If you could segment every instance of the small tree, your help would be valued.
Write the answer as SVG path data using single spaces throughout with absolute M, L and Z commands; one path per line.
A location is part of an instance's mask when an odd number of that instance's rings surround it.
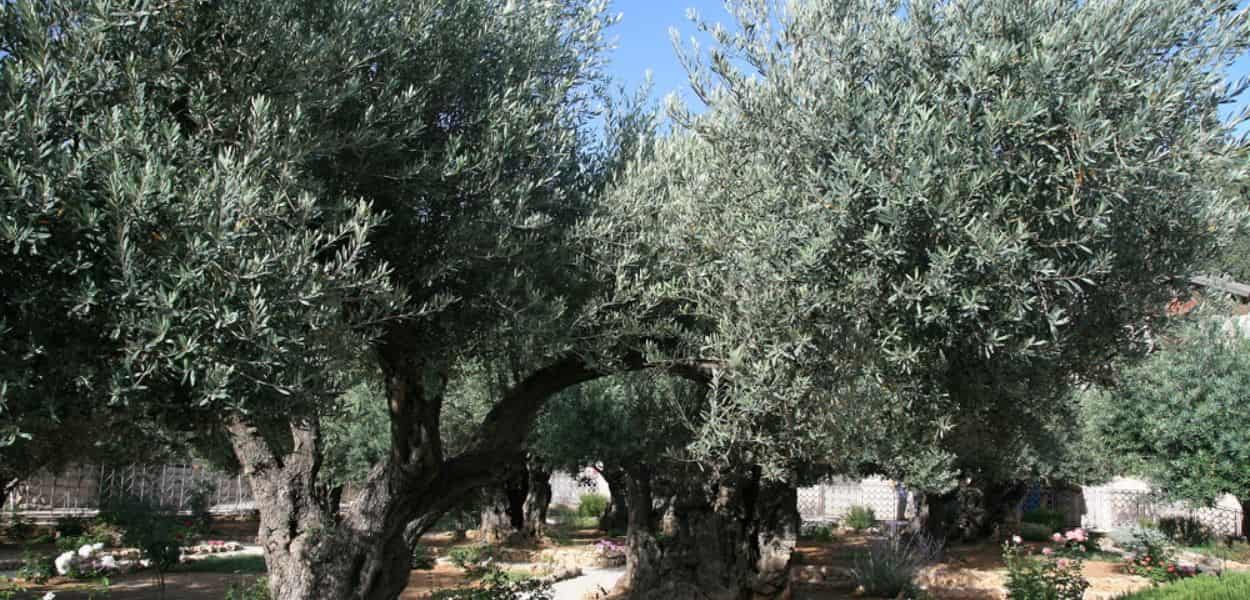
M 1095 441 L 1101 444 L 1106 459 L 1147 477 L 1173 497 L 1201 503 L 1209 503 L 1228 493 L 1240 499 L 1243 510 L 1243 534 L 1250 523 L 1250 439 L 1244 433 L 1250 430 L 1250 416 L 1246 399 L 1250 384 L 1250 342 L 1226 319 L 1209 318 L 1201 322 L 1189 324 L 1164 343 L 1163 347 L 1138 366 L 1128 369 L 1113 387 L 1089 393 L 1085 406 Z

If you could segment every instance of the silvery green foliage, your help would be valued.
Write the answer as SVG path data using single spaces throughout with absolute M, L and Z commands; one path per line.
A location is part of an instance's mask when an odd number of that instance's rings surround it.
M 490 340 L 505 332 L 532 341 L 564 328 L 562 228 L 578 215 L 596 165 L 584 139 L 599 86 L 603 27 L 611 23 L 601 2 L 196 2 L 177 0 L 128 3 L 69 1 L 3 3 L 0 36 L 0 99 L 4 259 L 2 273 L 22 295 L 5 301 L 4 383 L 6 404 L 53 382 L 78 394 L 123 401 L 140 393 L 176 404 L 285 415 L 307 412 L 340 394 L 342 360 L 361 356 L 379 326 L 407 319 L 412 349 L 445 365 L 457 354 L 491 350 Z
M 4 176 L 0 183 L 6 227 L 5 274 L 30 298 L 27 306 L 7 304 L 15 348 L 5 348 L 7 394 L 32 413 L 30 402 L 53 406 L 59 393 L 78 393 L 80 403 L 125 403 L 140 397 L 170 404 L 284 414 L 309 410 L 303 403 L 334 397 L 336 367 L 370 335 L 373 323 L 399 304 L 385 266 L 367 264 L 368 238 L 381 219 L 366 203 L 342 195 L 329 195 L 300 177 L 308 141 L 309 113 L 290 106 L 279 107 L 260 93 L 207 100 L 209 86 L 229 86 L 190 58 L 204 42 L 203 5 L 176 2 L 121 6 L 109 3 L 20 3 L 5 4 L 2 96 Z M 75 337 L 39 343 L 49 326 L 70 328 Z M 54 386 L 52 397 L 30 398 L 42 387 Z M 60 367 L 76 373 L 58 383 Z M 84 365 L 71 359 L 81 354 L 90 357 Z M 203 112 L 192 98 L 214 107 Z
M 612 287 L 603 305 L 631 307 L 622 328 L 650 329 L 671 343 L 651 347 L 657 357 L 705 357 L 720 364 L 720 376 L 694 448 L 706 457 L 736 456 L 764 463 L 777 475 L 788 462 L 809 460 L 868 465 L 939 488 L 956 472 L 996 477 L 1029 475 L 1051 432 L 1074 415 L 1065 390 L 1119 353 L 1137 351 L 1143 331 L 1195 265 L 1217 252 L 1236 223 L 1227 189 L 1246 174 L 1246 155 L 1217 112 L 1239 89 L 1223 85 L 1222 67 L 1250 43 L 1250 24 L 1233 2 L 1160 0 L 1118 3 L 981 1 L 895 3 L 870 0 L 793 2 L 783 8 L 762 0 L 730 3 L 738 22 L 732 27 L 706 26 L 713 49 L 685 54 L 695 90 L 708 107 L 702 114 L 673 108 L 682 129 L 656 145 L 609 193 L 608 209 L 585 227 Z
M 1223 494 L 1233 494 L 1245 503 L 1250 486 L 1250 441 L 1244 433 L 1250 422 L 1245 395 L 1250 384 L 1250 341 L 1223 318 L 1209 318 L 1203 321 L 1186 324 L 1145 361 L 1126 370 L 1115 384 L 1086 394 L 1084 407 L 1094 443 L 1108 462 L 1113 462 L 1124 472 L 1144 476 L 1173 497 L 1201 503 L 1217 501 Z

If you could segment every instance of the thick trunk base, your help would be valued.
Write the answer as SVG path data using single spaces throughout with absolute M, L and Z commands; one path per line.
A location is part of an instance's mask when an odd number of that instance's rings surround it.
M 647 486 L 631 483 L 629 543 L 627 573 L 617 591 L 631 600 L 760 600 L 782 598 L 788 594 L 789 567 L 799 528 L 796 492 L 792 487 L 759 484 L 757 474 L 720 481 L 715 484 L 679 492 L 673 506 L 674 536 L 661 542 L 654 533 L 656 524 Z M 646 506 L 646 510 L 635 510 L 635 504 Z

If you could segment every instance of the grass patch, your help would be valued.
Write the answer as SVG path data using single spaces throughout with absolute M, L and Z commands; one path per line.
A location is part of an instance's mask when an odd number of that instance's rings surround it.
M 173 570 L 177 572 L 190 573 L 261 574 L 268 572 L 262 555 L 245 554 L 247 555 L 219 556 L 213 556 L 181 563 Z
M 1236 573 L 1219 577 L 1203 576 L 1186 579 L 1170 584 L 1122 596 L 1121 600 L 1244 600 L 1250 597 L 1250 573 Z

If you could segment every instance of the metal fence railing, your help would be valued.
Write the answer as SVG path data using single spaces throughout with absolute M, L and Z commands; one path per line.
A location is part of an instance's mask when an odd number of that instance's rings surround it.
M 45 472 L 19 483 L 10 493 L 5 503 L 5 510 L 28 513 L 73 514 L 97 512 L 105 499 L 119 497 L 136 497 L 167 508 L 183 511 L 190 509 L 190 501 L 197 490 L 202 490 L 208 495 L 210 510 L 223 513 L 248 511 L 255 507 L 250 487 L 244 477 L 220 472 L 199 464 L 166 464 L 162 465 L 129 465 L 116 467 L 95 465 L 73 465 L 59 472 Z

